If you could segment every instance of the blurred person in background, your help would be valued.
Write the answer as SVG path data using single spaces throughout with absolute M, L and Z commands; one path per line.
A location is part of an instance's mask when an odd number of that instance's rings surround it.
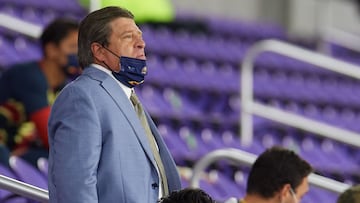
M 339 197 L 337 201 L 337 203 L 360 203 L 360 185 L 357 185 L 353 186 L 344 191 Z
M 59 18 L 50 23 L 44 30 L 40 38 L 43 53 L 43 57 L 38 61 L 32 61 L 14 65 L 3 72 L 0 78 L 0 144 L 3 148 L 7 147 L 12 154 L 23 158 L 35 166 L 38 157 L 48 157 L 48 143 L 47 124 L 50 112 L 50 108 L 57 94 L 64 86 L 67 82 L 77 75 L 80 69 L 77 60 L 77 51 L 78 23 L 69 19 L 61 19 Z M 3 159 L 6 159 L 6 155 L 3 155 Z
M 0 165 L 4 166 L 9 167 L 9 159 L 10 153 L 8 149 L 5 145 L 0 144 Z
M 76 80 L 65 87 L 58 96 L 52 108 L 49 123 L 49 141 L 50 145 L 49 164 L 49 196 L 52 203 L 76 203 L 80 202 L 93 203 L 128 202 L 135 203 L 155 203 L 162 197 L 181 187 L 179 175 L 174 161 L 170 153 L 149 114 L 144 110 L 135 93 L 134 87 L 144 82 L 147 71 L 145 52 L 145 44 L 141 31 L 135 23 L 132 12 L 119 7 L 106 7 L 88 14 L 80 24 L 79 32 L 78 51 L 80 65 L 83 69 L 82 73 Z
M 200 189 L 199 189 L 186 188 L 181 190 L 172 192 L 171 194 L 166 197 L 164 197 L 158 202 L 161 203 L 215 203 L 215 201 L 211 198 L 209 194 Z
M 264 152 L 257 158 L 250 171 L 247 183 L 247 188 L 245 197 L 241 200 L 237 200 L 233 198 L 225 202 L 228 203 L 300 203 L 303 196 L 308 192 L 309 188 L 308 177 L 312 171 L 310 164 L 301 158 L 293 151 L 279 147 L 272 147 Z

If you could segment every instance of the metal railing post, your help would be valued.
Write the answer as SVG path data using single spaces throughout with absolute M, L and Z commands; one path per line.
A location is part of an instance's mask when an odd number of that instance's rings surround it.
M 353 78 L 360 79 L 360 66 L 341 61 L 319 53 L 307 50 L 291 44 L 277 40 L 264 40 L 253 45 L 248 51 L 243 61 L 241 73 L 242 89 L 241 88 L 242 100 L 242 110 L 240 123 L 241 129 L 241 143 L 244 145 L 251 143 L 253 138 L 253 134 L 252 115 L 256 115 L 279 122 L 280 123 L 305 130 L 319 135 L 358 147 L 360 147 L 360 134 L 317 121 L 307 118 L 303 116 L 287 112 L 273 107 L 267 106 L 257 102 L 254 102 L 253 95 L 253 75 L 254 61 L 258 55 L 264 52 L 271 52 L 286 56 L 298 60 L 303 61 L 316 66 L 322 68 L 348 76 Z
M 36 39 L 40 37 L 41 34 L 43 29 L 42 26 L 25 21 L 18 18 L 13 17 L 13 16 L 2 13 L 0 13 L 0 26 L 2 26 L 6 28 L 20 33 Z
M 49 202 L 49 200 L 48 191 L 45 190 L 26 183 L 1 175 L 0 176 L 0 188 L 3 189 L 7 190 L 11 192 L 27 198 L 39 201 L 44 203 Z

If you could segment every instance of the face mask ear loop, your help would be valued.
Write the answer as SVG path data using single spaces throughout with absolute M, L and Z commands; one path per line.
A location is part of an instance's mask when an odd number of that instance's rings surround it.
M 101 45 L 104 49 L 108 51 L 119 59 L 119 65 L 120 63 L 120 56 L 119 56 L 109 49 L 102 45 Z M 113 72 L 115 72 L 111 67 L 110 69 L 110 65 L 109 67 L 105 62 L 106 61 L 102 61 L 103 64 L 109 69 Z
M 291 188 L 293 187 L 290 187 L 290 192 L 292 196 L 295 200 L 296 203 L 298 202 L 298 199 L 297 199 L 295 191 Z
M 109 67 L 105 62 L 106 61 L 102 61 L 102 62 L 107 68 L 113 72 L 114 72 L 111 67 L 110 69 L 110 65 Z

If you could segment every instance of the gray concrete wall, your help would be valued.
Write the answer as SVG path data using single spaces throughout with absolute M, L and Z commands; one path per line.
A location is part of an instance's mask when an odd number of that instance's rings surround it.
M 228 18 L 242 19 L 251 20 L 258 19 L 259 15 L 259 5 L 262 0 L 172 0 L 178 13 L 195 13 L 201 16 L 207 16 L 211 15 L 220 16 Z

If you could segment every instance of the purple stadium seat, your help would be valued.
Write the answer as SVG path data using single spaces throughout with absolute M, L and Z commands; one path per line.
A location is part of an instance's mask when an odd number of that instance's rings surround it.
M 179 130 L 177 135 L 180 139 L 185 145 L 185 147 L 182 147 L 183 153 L 188 160 L 193 160 L 193 161 L 197 160 L 204 154 L 206 150 L 205 146 L 202 145 L 199 139 L 200 139 L 198 135 L 197 136 L 197 132 L 187 126 L 182 126 Z
M 237 183 L 236 185 L 233 179 L 224 174 L 220 172 L 218 174 L 218 185 L 217 185 L 219 190 L 222 190 L 222 193 L 225 195 L 221 198 L 223 199 L 227 199 L 231 197 L 242 197 L 244 194 L 242 190 L 243 188 L 238 187 Z
M 163 66 L 162 66 L 164 73 L 165 77 L 162 78 L 163 82 L 161 83 L 166 84 L 173 86 L 180 86 L 178 87 L 185 86 L 185 85 L 191 77 L 189 79 L 189 77 L 184 71 L 182 65 L 178 59 L 174 57 L 167 57 L 167 58 L 163 60 Z
M 171 107 L 163 98 L 160 91 L 157 89 L 153 87 L 149 86 L 144 86 L 143 88 L 136 91 L 139 98 L 143 103 L 143 104 L 149 112 L 150 114 L 154 115 L 158 115 L 167 116 L 171 115 Z
M 13 16 L 17 16 L 19 12 L 17 8 L 14 6 L 10 4 L 5 3 L 1 5 L 0 6 L 0 11 L 1 13 Z
M 187 158 L 191 156 L 190 151 L 188 148 L 192 149 L 193 143 L 192 145 L 189 137 L 188 141 L 190 143 L 185 142 L 184 140 L 180 138 L 179 134 L 172 129 L 168 126 L 163 124 L 159 124 L 158 127 L 159 131 L 168 147 L 172 155 L 177 163 L 185 158 Z M 190 146 L 192 147 L 188 147 L 188 145 Z
M 311 186 L 310 185 L 309 193 L 305 195 L 306 199 L 309 199 L 309 203 L 325 202 L 328 203 L 336 203 L 336 202 L 338 195 L 338 194 L 331 192 L 328 191 L 323 189 Z M 304 200 L 303 202 L 305 202 Z
M 200 71 L 198 67 L 199 65 L 197 61 L 193 59 L 189 58 L 182 62 L 181 67 L 183 71 L 186 78 L 182 83 L 183 88 L 184 87 L 188 87 L 190 89 L 199 89 L 201 86 L 200 82 L 198 79 L 198 74 L 200 74 Z
M 224 147 L 221 143 L 221 137 L 218 133 L 213 130 L 209 128 L 204 128 L 201 132 L 200 134 L 201 138 L 201 142 L 208 148 L 208 152 L 219 149 Z
M 254 41 L 261 39 L 268 38 L 276 38 L 285 39 L 285 34 L 282 28 L 275 25 L 263 24 L 257 23 L 241 22 L 234 20 L 228 20 L 224 21 L 223 19 L 212 18 L 207 19 L 207 24 L 209 28 L 213 32 L 218 33 L 227 36 L 234 36 L 241 37 L 245 40 Z
M 11 64 L 20 59 L 19 56 L 17 56 L 16 52 L 11 42 L 0 34 L 0 50 L 7 50 L 5 51 L 0 52 L 0 65 L 5 66 L 7 66 Z
M 146 79 L 147 83 L 163 84 L 164 82 L 164 78 L 167 78 L 166 72 L 164 69 L 162 60 L 158 56 L 151 54 L 149 55 L 147 55 L 147 60 L 148 72 L 146 76 Z
M 263 145 L 262 147 L 261 141 L 255 139 L 250 146 L 242 146 L 240 141 L 239 136 L 236 132 L 236 134 L 230 131 L 224 131 L 221 136 L 221 140 L 224 147 L 225 148 L 235 148 L 243 150 L 251 153 L 258 154 L 262 153 L 264 150 Z
M 12 156 L 9 161 L 10 165 L 12 169 L 16 174 L 19 178 L 22 181 L 47 190 L 48 189 L 47 182 L 42 174 L 35 168 L 20 158 L 15 156 Z
M 235 182 L 243 193 L 245 192 L 247 183 L 248 175 L 249 174 L 248 170 L 239 170 L 234 173 L 234 180 Z
M 335 163 L 335 167 L 333 169 L 335 173 L 335 171 L 339 172 L 343 172 L 351 174 L 356 173 L 359 169 L 359 164 L 355 163 L 352 157 L 350 157 L 350 154 L 345 146 L 343 146 L 339 143 L 327 139 L 322 141 L 321 145 L 321 149 L 328 159 L 329 162 L 331 162 Z
M 42 54 L 42 52 L 39 45 L 33 41 L 31 41 L 23 37 L 16 37 L 14 40 L 14 47 L 18 56 L 21 56 L 23 61 L 38 60 L 41 58 Z
M 237 70 L 237 66 L 234 67 L 234 66 L 229 63 L 223 63 L 225 64 L 221 64 L 217 69 L 217 80 L 216 78 L 217 84 L 217 89 L 221 92 L 235 92 L 239 91 L 240 85 L 240 76 L 238 71 L 235 70 Z
M 265 133 L 261 135 L 261 143 L 264 148 L 269 148 L 275 145 L 280 145 L 281 141 L 279 140 L 278 135 L 277 135 L 273 132 L 269 131 L 271 130 L 266 130 L 266 131 L 262 133 Z
M 42 173 L 46 179 L 48 176 L 48 160 L 45 158 L 42 157 L 38 159 L 37 164 L 38 168 Z
M 172 112 L 175 117 L 184 118 L 196 118 L 201 116 L 201 114 L 196 106 L 192 105 L 192 103 L 181 96 L 181 94 L 176 90 L 172 88 L 165 88 L 163 91 L 163 97 L 166 102 L 170 105 Z
M 25 1 L 19 0 L 2 0 L 3 3 L 8 3 L 18 7 L 25 7 L 29 8 L 30 7 L 44 9 L 50 9 L 62 11 L 78 13 L 84 12 L 84 8 L 82 8 L 76 0 L 64 0 L 60 2 L 55 0 L 42 1 L 32 0 Z

